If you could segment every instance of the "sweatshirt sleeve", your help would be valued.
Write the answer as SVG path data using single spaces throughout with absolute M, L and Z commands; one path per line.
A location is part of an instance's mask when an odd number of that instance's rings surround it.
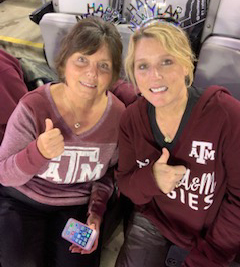
M 137 98 L 137 93 L 138 95 L 139 90 L 132 85 L 132 84 L 121 79 L 119 79 L 112 87 L 112 93 L 126 105 L 124 106 L 127 106 L 134 102 Z
M 106 209 L 107 203 L 113 192 L 114 186 L 114 167 L 110 167 L 102 178 L 94 182 L 92 188 L 91 195 L 89 203 L 88 213 L 94 213 L 101 217 L 102 218 Z
M 106 208 L 108 201 L 113 193 L 115 184 L 114 171 L 118 158 L 118 148 L 116 148 L 113 154 L 109 164 L 108 169 L 105 174 L 102 178 L 94 182 L 93 183 L 90 200 L 89 203 L 88 213 L 94 213 L 101 217 L 102 218 L 106 210 Z
M 5 186 L 19 186 L 24 184 L 28 182 L 39 170 L 48 160 L 42 156 L 37 147 L 36 140 L 36 125 L 30 111 L 20 102 L 9 119 L 3 141 L 0 147 L 0 183 Z
M 136 151 L 134 138 L 140 139 L 141 138 L 133 133 L 132 127 L 134 127 L 131 121 L 131 116 L 129 112 L 125 112 L 122 117 L 120 125 L 119 136 L 119 157 L 118 166 L 116 172 L 116 177 L 118 186 L 121 192 L 126 196 L 132 200 L 132 202 L 138 205 L 145 204 L 150 202 L 154 196 L 163 194 L 157 185 L 152 171 L 152 167 L 156 159 L 150 159 L 150 163 L 139 167 L 137 163 L 136 155 Z
M 230 262 L 234 260 L 235 255 L 239 252 L 240 236 L 240 166 L 239 162 L 240 156 L 240 105 L 236 100 L 230 99 L 230 96 L 226 96 L 226 101 L 221 104 L 225 107 L 226 119 L 227 117 L 224 127 L 225 137 L 222 145 L 223 157 L 222 157 L 227 183 L 225 194 L 223 199 L 217 216 L 206 234 L 205 239 L 198 240 L 197 247 L 192 250 L 186 260 L 183 266 L 194 267 L 196 266 L 201 267 L 210 267 L 229 266 Z
M 27 88 L 25 84 L 21 75 L 12 67 L 10 67 L 0 72 L 0 93 L 1 91 L 0 104 L 1 109 L 0 116 L 0 143 L 3 138 L 4 132 L 9 118 L 16 106 L 17 106 L 18 102 L 23 95 L 28 92 Z

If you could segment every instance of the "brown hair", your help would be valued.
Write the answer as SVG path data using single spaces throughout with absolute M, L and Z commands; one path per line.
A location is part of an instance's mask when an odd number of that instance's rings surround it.
M 139 29 L 131 36 L 128 48 L 128 51 L 125 62 L 125 68 L 126 74 L 132 83 L 136 86 L 136 82 L 134 76 L 134 60 L 136 45 L 139 40 L 143 38 L 153 38 L 159 41 L 163 46 L 166 51 L 170 54 L 175 57 L 178 62 L 187 68 L 188 72 L 188 76 L 186 78 L 186 86 L 188 87 L 192 85 L 193 79 L 193 74 L 195 57 L 192 51 L 189 40 L 185 32 L 181 28 L 171 24 L 167 22 L 158 22 L 145 26 Z
M 64 73 L 67 60 L 70 56 L 76 52 L 80 52 L 87 55 L 91 55 L 98 51 L 99 48 L 104 44 L 106 44 L 109 50 L 112 59 L 113 73 L 111 84 L 115 82 L 118 78 L 121 67 L 122 61 L 122 46 L 121 37 L 118 31 L 115 26 L 111 23 L 105 21 L 98 17 L 91 16 L 85 19 L 80 20 L 70 31 L 64 38 L 62 41 L 61 46 L 55 61 L 56 70 L 61 81 L 64 81 Z

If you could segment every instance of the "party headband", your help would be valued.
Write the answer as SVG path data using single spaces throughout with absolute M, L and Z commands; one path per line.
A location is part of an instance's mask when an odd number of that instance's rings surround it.
M 144 2 L 140 0 L 136 0 L 136 6 L 132 5 L 131 3 L 127 9 L 131 16 L 129 30 L 134 31 L 142 27 L 145 27 L 157 22 L 168 23 L 169 23 L 175 26 L 179 26 L 180 24 L 178 20 L 179 20 L 179 16 L 182 12 L 182 8 L 178 6 L 177 7 L 176 9 L 173 9 L 173 6 L 171 5 L 166 6 L 166 0 L 157 1 L 155 0 L 149 1 L 145 0 Z
M 161 2 L 158 2 L 155 0 L 150 1 L 144 0 L 146 2 L 142 2 L 141 0 L 136 0 L 136 7 L 131 3 L 127 9 L 130 14 L 130 25 L 128 28 L 133 31 L 138 28 L 147 25 L 151 22 L 161 19 L 166 19 L 164 20 L 169 21 L 172 20 L 176 26 L 178 23 L 177 21 L 182 10 L 179 6 L 174 12 L 171 4 L 166 8 L 164 12 L 162 12 L 162 8 L 166 6 L 166 0 L 161 0 Z M 104 8 L 103 4 L 95 5 L 95 3 L 87 4 L 87 8 L 88 12 L 80 15 L 76 16 L 77 21 L 86 18 L 90 16 L 100 16 L 103 20 L 112 22 L 115 24 L 126 23 L 126 18 L 123 18 L 122 14 L 123 0 L 119 2 L 118 10 L 111 7 Z
M 76 19 L 79 20 L 83 19 L 89 16 L 100 16 L 103 20 L 112 22 L 117 25 L 122 23 L 125 24 L 128 22 L 128 27 L 132 32 L 141 27 L 145 27 L 150 24 L 158 22 L 165 23 L 170 23 L 173 25 L 178 26 L 180 25 L 182 29 L 186 29 L 204 21 L 205 19 L 209 0 L 205 0 L 207 2 L 195 11 L 193 10 L 195 5 L 195 0 L 189 1 L 189 12 L 180 18 L 179 18 L 182 13 L 182 7 L 178 6 L 174 9 L 170 3 L 167 7 L 166 0 L 135 0 L 135 4 L 133 4 L 134 0 L 132 0 L 130 5 L 126 8 L 127 12 L 123 15 L 127 17 L 126 18 L 122 16 L 123 10 L 123 0 L 119 0 L 117 10 L 109 6 L 104 9 L 103 4 L 95 5 L 95 3 L 87 4 L 87 13 L 76 16 Z
M 121 23 L 126 23 L 126 19 L 122 17 L 121 13 L 122 11 L 122 5 L 124 4 L 119 4 L 119 8 L 118 10 L 114 9 L 109 6 L 106 8 L 103 7 L 103 4 L 99 4 L 99 7 L 95 6 L 95 3 L 92 3 L 91 6 L 88 2 L 87 7 L 88 12 L 83 14 L 79 15 L 76 16 L 77 21 L 86 18 L 90 16 L 96 16 L 101 17 L 104 21 L 108 21 L 113 23 L 117 25 Z

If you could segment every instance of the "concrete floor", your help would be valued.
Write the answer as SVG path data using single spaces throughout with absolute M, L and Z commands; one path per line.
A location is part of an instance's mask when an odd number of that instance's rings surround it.
M 48 67 L 44 56 L 43 47 L 43 40 L 41 34 L 40 27 L 29 19 L 29 14 L 38 8 L 42 6 L 43 2 L 40 0 L 4 0 L 0 5 L 0 47 L 16 57 L 21 58 L 27 61 L 33 61 L 42 66 L 47 70 Z M 123 239 L 122 224 L 120 224 L 115 231 L 113 235 L 103 249 L 101 261 L 101 267 L 114 267 L 115 261 L 122 243 Z
M 33 58 L 37 61 L 45 62 L 43 51 L 43 42 L 39 26 L 30 20 L 28 16 L 34 10 L 42 5 L 41 1 L 37 0 L 24 0 L 26 1 L 18 0 L 6 0 L 0 4 L 0 44 L 4 49 L 12 54 L 17 57 L 23 56 L 27 58 Z

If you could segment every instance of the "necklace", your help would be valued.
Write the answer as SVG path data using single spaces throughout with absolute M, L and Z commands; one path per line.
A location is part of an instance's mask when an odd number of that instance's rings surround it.
M 74 124 L 75 129 L 77 129 L 81 126 L 79 122 L 78 122 Z
M 172 140 L 169 136 L 165 136 L 164 141 L 166 143 L 171 143 L 172 141 Z
M 76 116 L 77 118 L 74 108 L 72 107 L 72 103 L 69 102 L 71 102 L 67 97 L 67 100 L 70 105 L 69 106 L 72 113 L 75 121 L 76 121 L 78 122 L 74 123 L 74 127 L 75 129 L 79 129 L 81 125 L 79 121 L 76 120 Z
M 71 105 L 71 107 L 72 113 L 74 117 L 74 120 L 78 122 L 74 123 L 74 127 L 75 129 L 79 129 L 81 125 L 79 121 L 76 120 L 76 115 L 75 111 L 72 107 Z

